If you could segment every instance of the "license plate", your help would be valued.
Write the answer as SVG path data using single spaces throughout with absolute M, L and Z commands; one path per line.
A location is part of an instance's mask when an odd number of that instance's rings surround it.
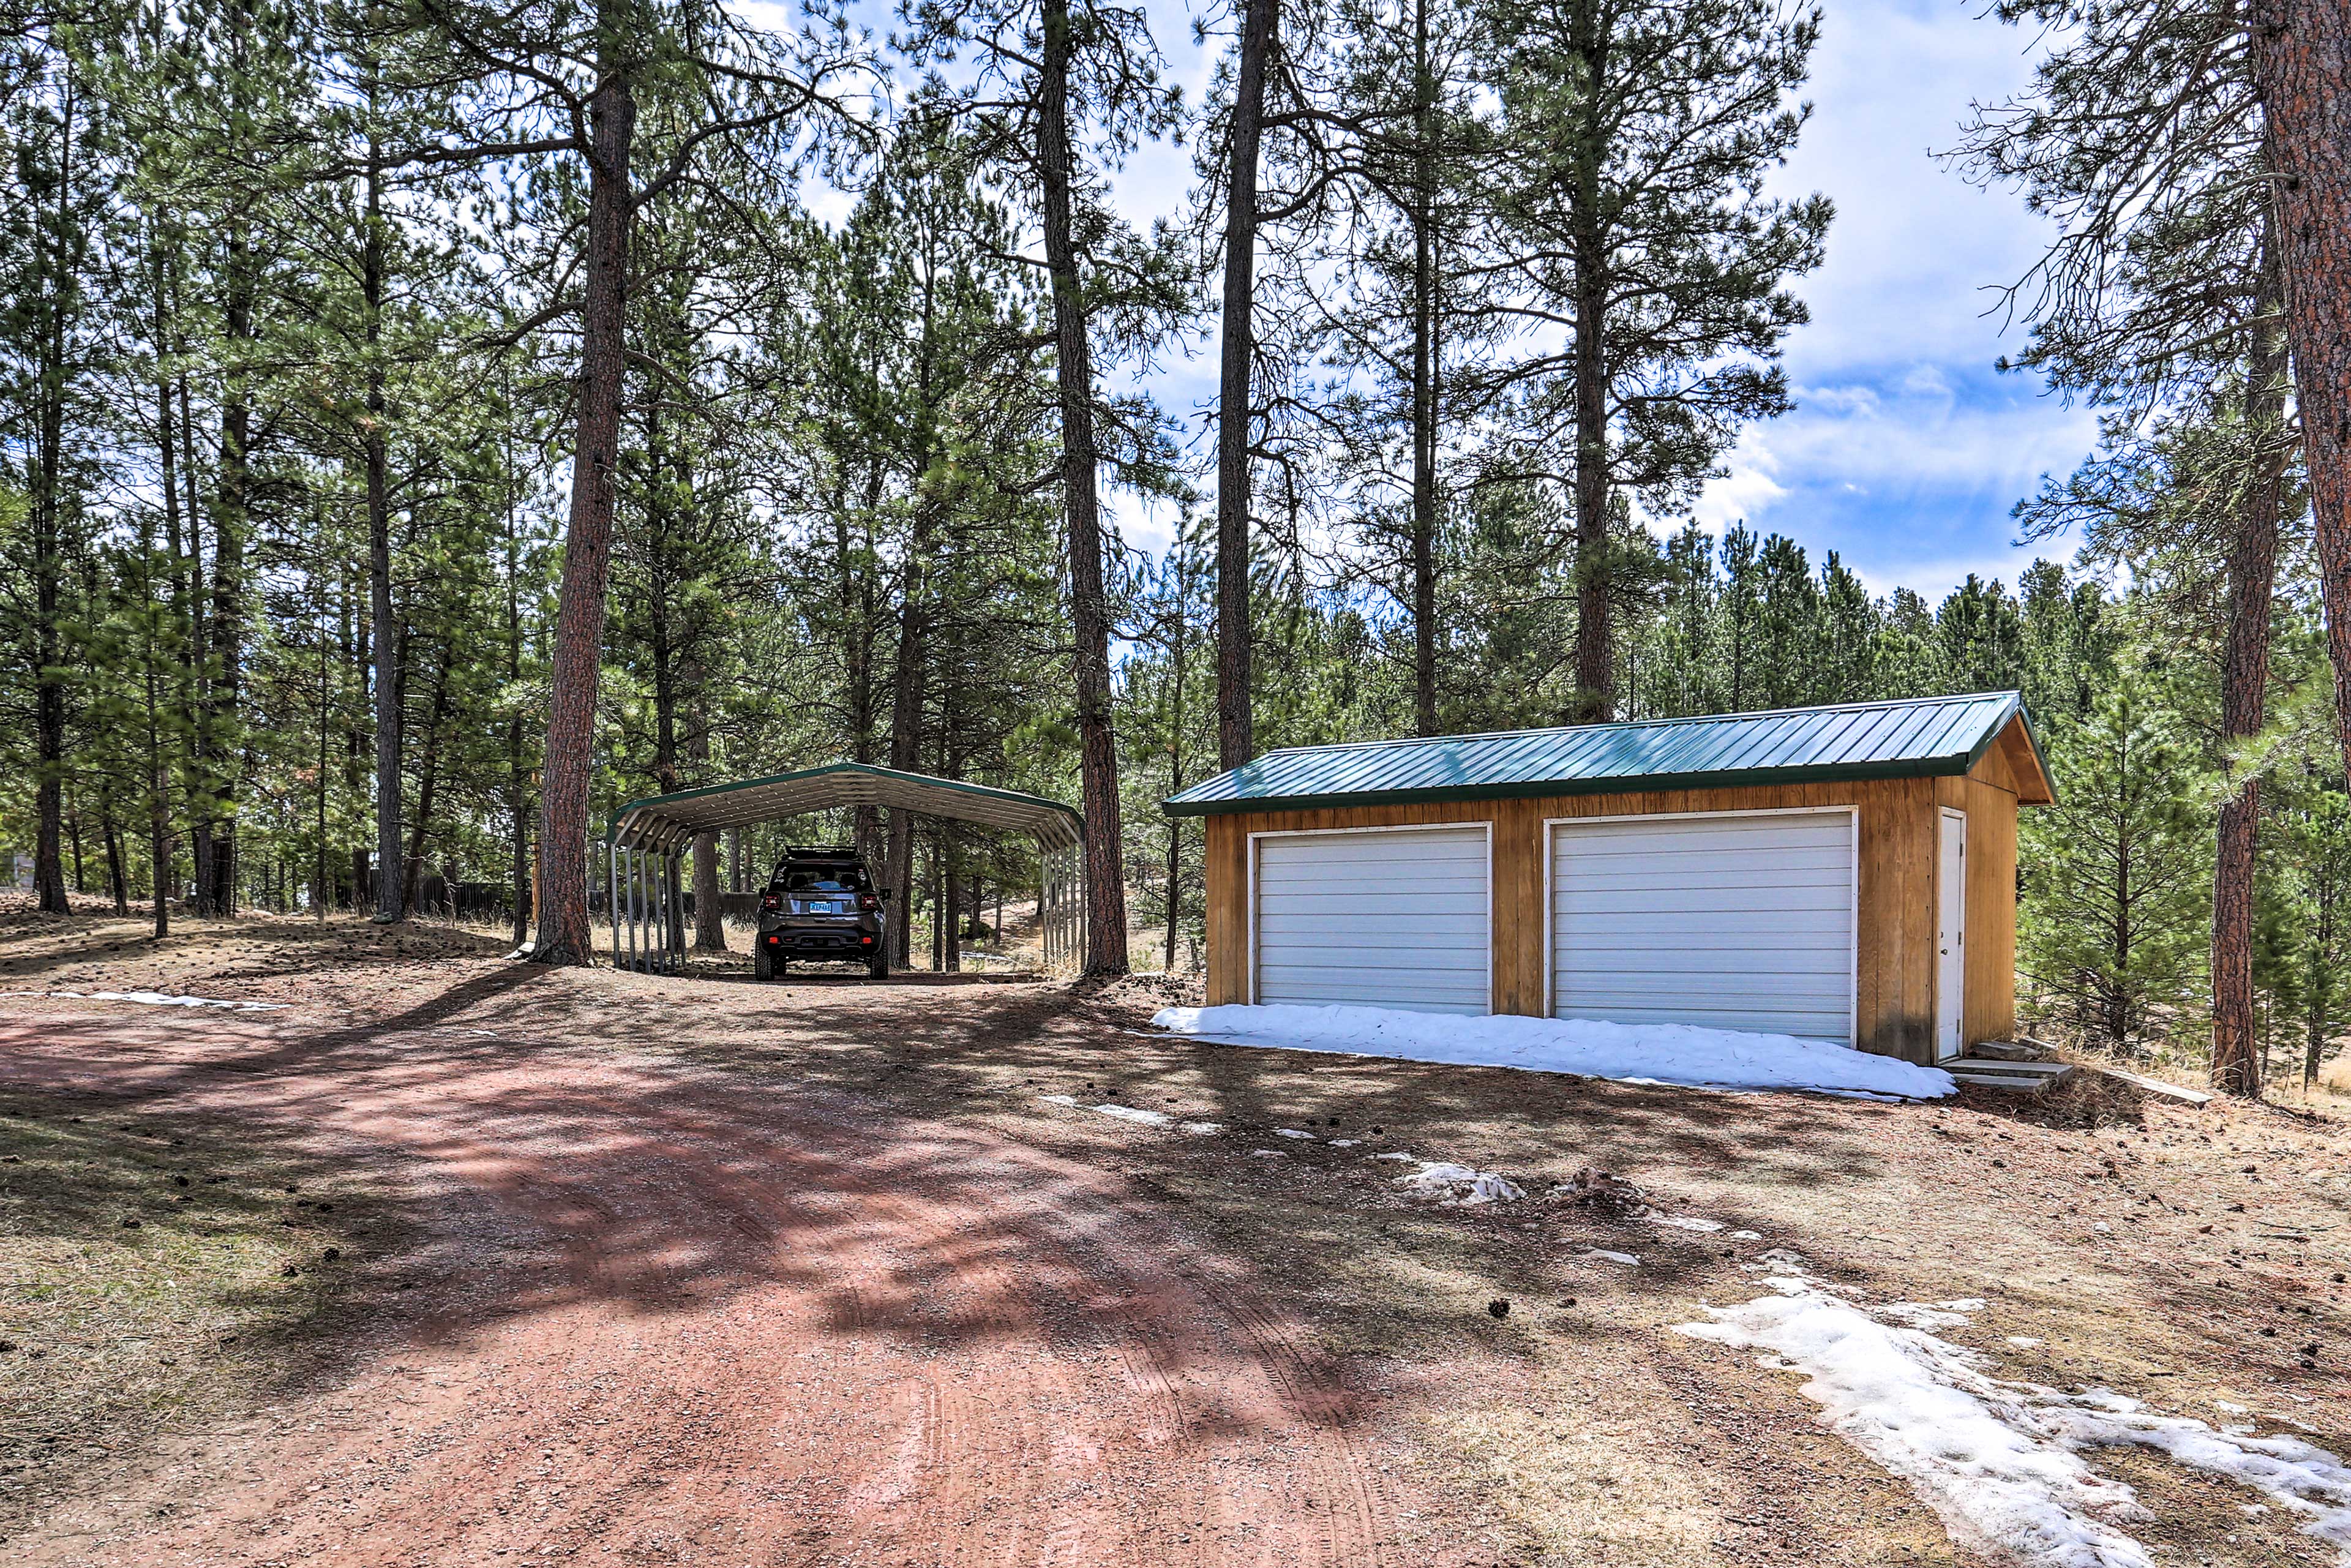
M 804 905 L 804 913 L 821 915 L 837 915 L 841 913 L 841 906 L 838 903 L 824 901 L 809 901 Z

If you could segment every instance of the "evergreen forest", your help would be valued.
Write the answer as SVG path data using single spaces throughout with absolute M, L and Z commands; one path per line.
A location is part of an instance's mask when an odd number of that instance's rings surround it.
M 42 911 L 151 913 L 154 927 L 254 911 L 502 921 L 546 963 L 592 955 L 605 824 L 628 800 L 845 758 L 1040 793 L 1084 811 L 1091 971 L 1198 967 L 1203 894 L 1198 821 L 1164 817 L 1164 797 L 1271 747 L 2014 688 L 2025 695 L 2062 798 L 2022 820 L 2019 995 L 2037 1032 L 2132 1061 L 2186 1061 L 2238 1093 L 2317 1075 L 2351 1027 L 2351 265 L 2340 253 L 2341 169 L 2303 151 L 2343 131 L 2269 112 L 2301 66 L 2226 5 L 2003 0 L 1978 24 L 2050 37 L 2032 91 L 1955 127 L 1943 175 L 2022 195 L 2058 238 L 2011 292 L 2013 374 L 2101 418 L 2099 448 L 2004 521 L 2042 559 L 1937 596 L 1873 582 L 1804 538 L 1693 520 L 1740 436 L 1792 407 L 1783 356 L 1835 225 L 1834 192 L 1787 196 L 1773 179 L 1804 134 L 1820 13 L 1798 0 L 1229 0 L 1194 18 L 1220 59 L 1205 94 L 1172 85 L 1167 14 L 1111 0 L 900 0 L 894 8 L 606 0 L 0 0 L 0 845 Z M 951 966 L 1037 883 L 1035 850 L 950 824 L 872 813 L 705 838 L 691 856 L 703 946 L 726 944 L 717 894 L 748 888 L 793 835 L 844 832 L 905 875 L 898 936 L 913 962 Z M 1190 162 L 1182 199 L 1136 215 L 1121 172 L 1173 147 Z M 1208 405 L 1165 406 L 1153 377 L 1183 361 L 1216 368 Z

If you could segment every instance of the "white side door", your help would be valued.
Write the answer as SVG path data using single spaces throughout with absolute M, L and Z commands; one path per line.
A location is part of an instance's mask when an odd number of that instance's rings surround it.
M 1943 808 L 1940 817 L 1938 892 L 1936 1060 L 1940 1061 L 1959 1057 L 1964 1052 L 1963 1013 L 1965 963 L 1966 816 L 1959 811 Z
M 1684 1024 L 1853 1042 L 1857 820 L 1849 809 L 1562 820 L 1551 824 L 1552 1009 L 1555 1017 L 1639 1024 Z
M 1347 1005 L 1481 1015 L 1491 1010 L 1490 832 L 1482 824 L 1408 829 L 1264 833 L 1252 836 L 1252 1000 L 1260 1004 Z

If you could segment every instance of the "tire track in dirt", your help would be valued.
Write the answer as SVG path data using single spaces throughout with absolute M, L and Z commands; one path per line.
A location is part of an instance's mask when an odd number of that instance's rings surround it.
M 211 1509 L 162 1525 L 91 1507 L 27 1546 L 26 1563 L 194 1564 L 237 1553 L 359 1563 L 455 1563 L 559 1552 L 569 1563 L 622 1563 L 708 1550 L 756 1563 L 858 1560 L 991 1568 L 1025 1564 L 1366 1563 L 1385 1561 L 1393 1506 L 1357 1434 L 1360 1414 L 1304 1333 L 1256 1301 L 1238 1266 L 1202 1249 L 1107 1173 L 967 1127 L 907 1120 L 840 1092 L 665 1071 L 656 1063 L 526 1044 L 348 1030 L 328 1046 L 292 1028 L 213 1029 L 199 1040 L 85 1018 L 0 1029 L 10 1079 L 151 1096 L 193 1112 L 272 1118 L 413 1163 L 471 1218 L 453 1239 L 460 1276 L 430 1292 L 405 1343 L 375 1358 L 343 1387 L 294 1400 L 271 1429 L 207 1443 L 157 1484 L 219 1494 Z M 220 1487 L 224 1464 L 240 1460 L 256 1479 Z

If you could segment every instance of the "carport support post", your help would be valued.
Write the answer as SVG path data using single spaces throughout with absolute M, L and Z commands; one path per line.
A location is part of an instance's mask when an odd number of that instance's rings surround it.
M 620 910 L 618 899 L 618 847 L 616 842 L 609 841 L 606 848 L 608 890 L 608 916 L 611 921 L 612 966 L 617 969 L 621 962 Z
M 658 859 L 660 884 L 658 896 L 661 915 L 661 962 L 663 974 L 675 973 L 677 958 L 674 942 L 674 927 L 676 917 L 676 858 L 674 852 L 664 850 Z
M 629 967 L 632 972 L 641 967 L 639 939 L 640 928 L 638 904 L 638 881 L 641 852 L 632 847 L 628 851 L 624 883 L 629 909 Z
M 677 968 L 674 932 L 677 915 L 677 860 L 674 851 L 664 850 L 658 859 L 660 882 L 659 897 L 661 915 L 661 962 L 663 974 L 674 974 Z
M 664 893 L 668 904 L 668 950 L 672 973 L 684 974 L 686 950 L 684 861 L 684 841 L 671 850 L 667 857 Z

